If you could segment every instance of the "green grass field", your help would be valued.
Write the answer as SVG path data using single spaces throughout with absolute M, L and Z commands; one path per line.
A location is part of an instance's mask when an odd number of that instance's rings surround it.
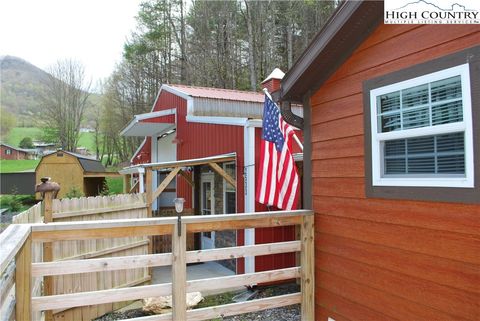
M 41 128 L 33 127 L 14 127 L 9 134 L 5 142 L 10 145 L 17 147 L 22 139 L 26 137 L 30 137 L 34 140 L 41 140 L 42 138 L 43 132 Z M 80 136 L 78 146 L 81 147 L 86 147 L 91 154 L 95 153 L 95 144 L 94 133 L 81 133 Z
M 34 170 L 40 160 L 0 160 L 0 173 L 5 173 L 18 172 L 30 170 Z
M 123 192 L 123 178 L 121 177 L 107 177 L 106 179 L 110 194 L 122 194 Z
M 95 149 L 96 151 L 95 144 L 94 133 L 81 133 L 80 136 L 78 144 L 78 147 L 86 147 L 91 154 L 95 154 Z
M 10 145 L 17 147 L 22 139 L 26 137 L 31 137 L 33 141 L 34 140 L 40 140 L 42 136 L 42 132 L 43 133 L 41 128 L 31 127 L 14 127 L 10 132 L 5 142 Z

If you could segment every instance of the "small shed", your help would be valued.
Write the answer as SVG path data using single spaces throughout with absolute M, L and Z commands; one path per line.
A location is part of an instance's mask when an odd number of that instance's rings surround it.
M 60 184 L 61 188 L 58 197 L 61 198 L 74 188 L 80 191 L 86 196 L 94 196 L 98 195 L 102 188 L 106 177 L 112 174 L 107 172 L 101 162 L 94 158 L 66 151 L 59 150 L 43 156 L 35 171 L 37 183 L 39 183 L 41 177 L 51 177 L 52 180 Z

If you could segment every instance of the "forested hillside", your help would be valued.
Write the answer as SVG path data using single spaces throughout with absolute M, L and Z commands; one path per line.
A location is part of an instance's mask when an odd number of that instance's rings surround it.
M 164 83 L 172 83 L 246 90 L 259 90 L 259 83 L 276 67 L 286 71 L 293 65 L 313 37 L 327 21 L 339 1 L 251 1 L 247 0 L 225 1 L 186 0 L 149 0 L 143 2 L 138 13 L 138 25 L 124 46 L 124 58 L 105 85 L 103 116 L 100 122 L 103 145 L 107 154 L 117 154 L 121 160 L 126 160 L 132 155 L 139 143 L 139 139 L 118 137 L 118 132 L 132 119 L 133 115 L 149 111 L 154 101 L 159 88 Z
M 20 58 L 9 56 L 0 57 L 0 81 L 1 103 L 2 108 L 13 114 L 17 117 L 17 124 L 31 125 L 30 118 L 36 118 L 41 109 L 40 99 L 41 95 L 44 90 L 44 83 L 48 74 L 41 69 Z

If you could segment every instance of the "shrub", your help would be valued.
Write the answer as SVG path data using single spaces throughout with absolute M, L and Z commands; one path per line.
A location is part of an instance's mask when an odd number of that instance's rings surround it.
M 21 202 L 18 196 L 16 195 L 14 195 L 11 199 L 8 207 L 10 212 L 19 212 L 22 207 L 23 207 Z
M 103 196 L 106 196 L 111 195 L 109 188 L 109 186 L 106 180 L 104 180 L 102 184 L 101 190 L 100 190 L 99 194 Z
M 33 141 L 31 137 L 25 137 L 20 141 L 19 146 L 20 148 L 29 149 L 35 148 L 34 147 Z
M 76 198 L 83 197 L 84 195 L 82 191 L 76 186 L 72 186 L 67 193 L 66 192 L 65 198 Z

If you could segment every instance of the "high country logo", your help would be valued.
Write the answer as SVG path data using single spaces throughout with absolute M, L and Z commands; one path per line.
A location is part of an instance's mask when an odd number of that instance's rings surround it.
M 414 1 L 402 0 L 384 0 L 384 20 L 386 24 L 480 24 L 480 0 L 459 0 L 455 1 L 443 0 L 431 1 L 421 0 Z

